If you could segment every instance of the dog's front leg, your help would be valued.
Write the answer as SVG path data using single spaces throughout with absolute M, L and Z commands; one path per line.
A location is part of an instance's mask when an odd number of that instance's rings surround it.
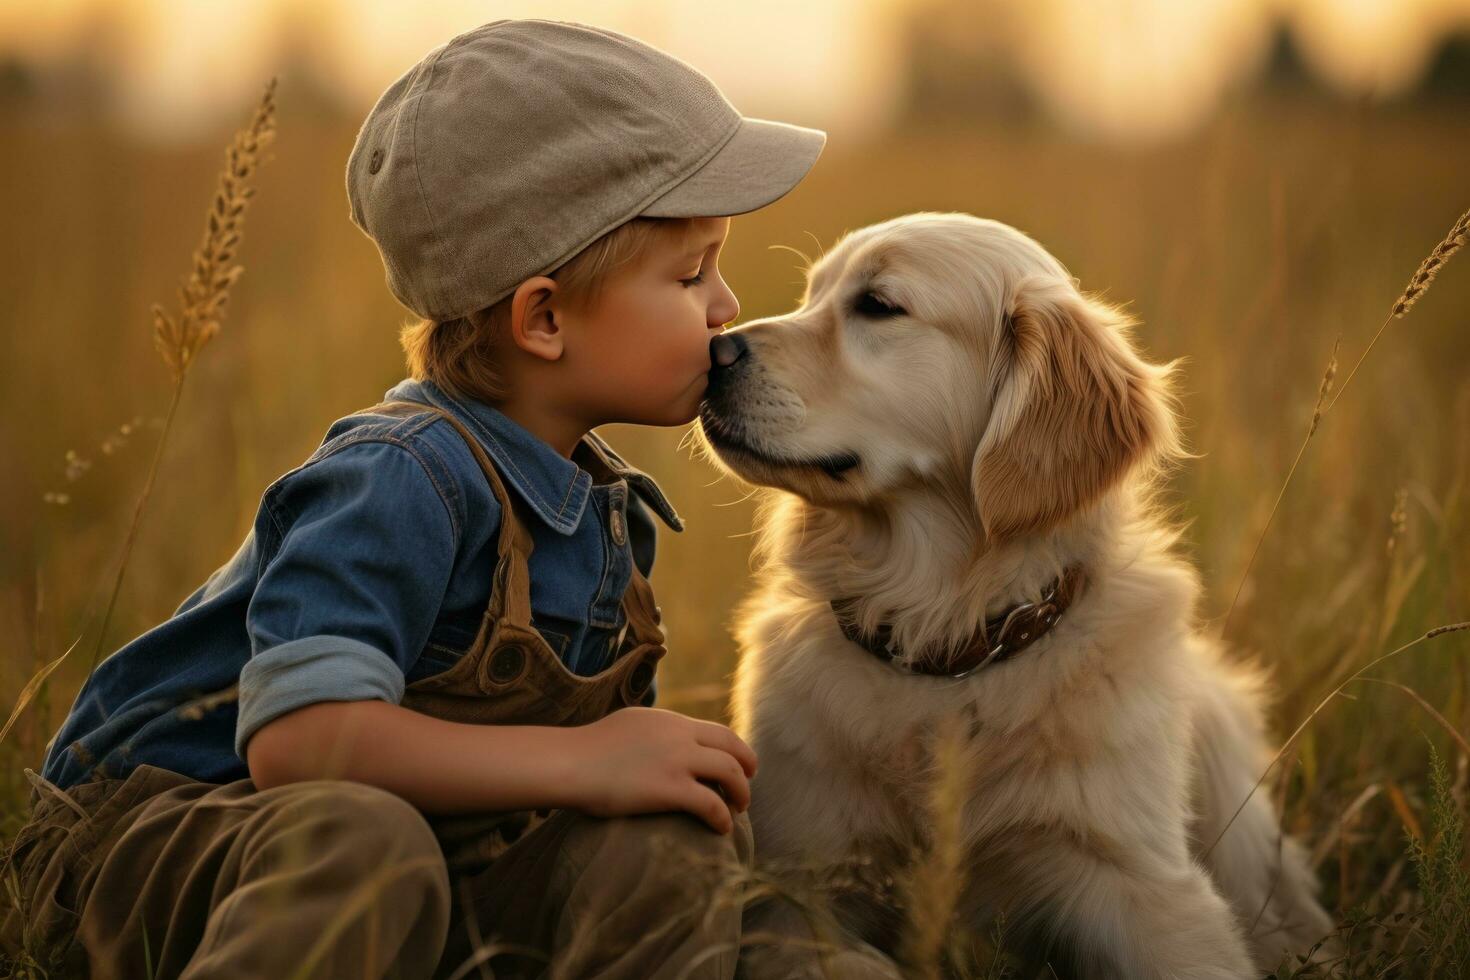
M 1227 903 L 1215 890 L 1207 875 L 1191 861 L 1131 861 L 1127 868 L 1069 846 L 1050 855 L 1038 854 L 1030 875 L 1031 898 L 1055 927 L 1076 968 L 1076 975 L 1091 980 L 1238 980 L 1256 976 L 1246 945 Z

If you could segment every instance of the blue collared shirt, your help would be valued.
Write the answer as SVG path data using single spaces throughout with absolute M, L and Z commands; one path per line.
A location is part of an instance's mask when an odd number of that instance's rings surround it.
M 248 777 L 244 746 L 266 721 L 319 701 L 379 699 L 399 704 L 407 684 L 447 669 L 472 645 L 489 598 L 501 509 L 471 451 L 451 423 L 429 410 L 404 417 L 362 414 L 336 420 L 313 455 L 266 488 L 252 528 L 236 552 L 164 621 L 106 658 L 88 678 L 48 751 L 42 774 L 63 788 L 94 776 L 123 776 L 143 762 L 212 783 Z M 618 479 L 595 485 L 590 473 L 487 403 L 453 397 L 432 382 L 406 379 L 385 393 L 384 400 L 424 401 L 454 413 L 482 443 L 510 492 L 526 502 L 534 550 L 529 561 L 533 622 L 571 671 L 588 676 L 606 667 L 626 625 L 621 603 L 635 561 L 646 576 L 652 568 L 655 534 L 649 507 L 676 531 L 683 524 L 651 477 L 616 458 Z M 610 529 L 620 518 L 627 530 L 618 541 Z M 238 683 L 238 698 L 212 697 Z

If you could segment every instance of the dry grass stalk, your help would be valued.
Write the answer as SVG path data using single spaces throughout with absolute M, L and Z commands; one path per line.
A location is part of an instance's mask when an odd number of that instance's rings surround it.
M 13 709 L 3 728 L 0 728 L 0 742 L 2 742 L 26 707 L 35 696 L 48 677 L 55 671 L 80 641 L 79 637 L 70 647 L 54 660 L 44 666 L 34 674 L 21 692 Z
M 1395 493 L 1394 505 L 1389 517 L 1390 533 L 1386 543 L 1386 551 L 1391 559 L 1394 555 L 1398 542 L 1404 535 L 1407 525 L 1407 490 L 1401 487 Z
M 1470 621 L 1438 626 L 1411 641 L 1371 661 L 1332 689 L 1298 726 L 1269 763 L 1259 778 L 1209 846 L 1200 856 L 1201 861 L 1207 859 L 1270 773 L 1294 744 L 1315 717 L 1351 683 L 1360 680 L 1378 680 L 1364 677 L 1367 671 L 1391 659 L 1424 642 L 1449 633 L 1470 630 Z M 1454 728 L 1445 723 L 1453 733 Z
M 1309 438 L 1316 431 L 1322 418 L 1324 401 L 1332 389 L 1338 369 L 1337 355 L 1341 339 L 1340 334 L 1335 340 L 1324 374 L 1319 386 L 1319 390 L 1308 434 Z
M 89 671 L 98 663 L 133 546 L 183 390 L 183 383 L 199 351 L 218 331 L 230 289 L 243 271 L 241 265 L 230 266 L 243 232 L 244 210 L 255 189 L 245 184 L 261 163 L 260 152 L 275 136 L 274 76 L 268 83 L 249 126 L 237 133 L 227 152 L 227 164 L 219 179 L 219 187 L 208 213 L 204 240 L 194 256 L 194 267 L 188 282 L 180 288 L 180 310 L 176 318 L 169 317 L 156 303 L 153 307 L 155 345 L 174 376 L 173 393 L 151 464 L 127 532 L 108 604 L 99 628 Z
M 1329 405 L 1328 411 L 1334 406 L 1391 321 L 1405 316 L 1426 290 L 1449 258 L 1470 240 L 1470 210 L 1466 210 L 1454 224 L 1445 238 L 1431 252 L 1421 264 L 1360 357 L 1348 375 L 1337 395 Z
M 926 850 L 914 861 L 900 887 L 907 918 L 900 946 L 900 958 L 913 977 L 937 980 L 944 975 L 945 948 L 951 923 L 964 885 L 963 863 L 964 853 L 962 819 L 969 788 L 963 756 L 964 738 L 961 726 L 952 724 L 941 727 L 934 735 L 932 780 L 929 797 L 931 835 Z
M 1221 624 L 1220 635 L 1224 635 L 1255 562 L 1267 533 L 1284 498 L 1286 492 L 1312 438 L 1318 429 L 1323 413 L 1323 405 L 1327 395 L 1331 392 L 1338 368 L 1337 354 L 1341 339 L 1340 334 L 1335 340 L 1321 383 L 1309 428 L 1302 442 L 1259 535 Z
M 1382 679 L 1364 677 L 1363 681 L 1381 684 L 1402 691 L 1418 704 L 1456 743 L 1468 758 L 1470 756 L 1470 741 L 1437 709 L 1415 690 L 1401 683 Z
M 1261 545 L 1304 454 L 1308 443 L 1319 427 L 1322 417 L 1334 407 L 1392 319 L 1403 317 L 1425 291 L 1449 258 L 1470 240 L 1470 211 L 1466 211 L 1454 224 L 1445 239 L 1435 247 L 1422 263 L 1380 327 L 1331 400 L 1324 409 L 1323 401 L 1331 389 L 1337 368 L 1336 354 L 1338 345 L 1335 341 L 1332 356 L 1322 382 L 1309 430 L 1290 468 L 1251 554 L 1231 602 L 1222 621 L 1221 632 L 1223 636 L 1260 549 Z
M 1431 283 L 1439 271 L 1452 255 L 1467 243 L 1470 238 L 1470 209 L 1458 219 L 1443 241 L 1433 250 L 1416 271 L 1403 293 L 1392 307 L 1391 315 L 1396 318 L 1404 316 Z
M 462 980 L 469 975 L 469 970 L 475 970 L 488 980 L 494 980 L 494 973 L 489 966 L 490 961 L 496 957 L 511 954 L 525 958 L 532 958 L 549 963 L 549 957 L 542 951 L 523 945 L 501 942 L 488 944 L 478 944 L 472 955 L 449 976 L 446 980 Z
M 243 272 L 243 266 L 231 265 L 243 233 L 244 212 L 255 190 L 246 183 L 259 167 L 261 151 L 275 136 L 275 113 L 274 94 L 276 79 L 270 79 L 249 126 L 237 132 L 226 152 L 227 162 L 207 216 L 206 229 L 199 249 L 193 255 L 194 266 L 188 281 L 179 289 L 180 309 L 176 319 L 168 315 L 158 303 L 153 305 L 155 345 L 179 383 L 202 347 L 218 333 L 229 290 Z
M 1368 803 L 1383 792 L 1383 785 L 1375 782 L 1368 785 L 1353 800 L 1327 827 L 1325 832 L 1317 842 L 1311 853 L 1309 865 L 1316 873 L 1326 858 L 1338 848 L 1339 838 L 1345 838 L 1350 825 L 1354 824 L 1359 814 Z

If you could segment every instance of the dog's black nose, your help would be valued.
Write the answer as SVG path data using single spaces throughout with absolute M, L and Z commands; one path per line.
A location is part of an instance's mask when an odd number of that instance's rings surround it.
M 710 354 L 713 372 L 728 368 L 745 355 L 748 350 L 748 345 L 744 337 L 738 334 L 727 334 L 721 333 L 712 339 L 710 345 Z

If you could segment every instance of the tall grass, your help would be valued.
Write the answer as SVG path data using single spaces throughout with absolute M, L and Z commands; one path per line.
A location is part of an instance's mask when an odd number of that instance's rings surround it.
M 247 184 L 258 166 L 261 153 L 274 136 L 276 120 L 274 94 L 276 79 L 270 81 L 249 125 L 237 134 L 227 151 L 226 167 L 219 176 L 219 186 L 206 217 L 206 228 L 188 280 L 179 288 L 180 309 L 171 317 L 158 303 L 152 306 L 155 346 L 170 370 L 173 380 L 172 393 L 150 468 L 127 531 L 107 605 L 99 629 L 88 672 L 95 668 L 106 640 L 109 627 L 134 544 L 190 369 L 202 348 L 218 333 L 232 286 L 244 271 L 241 265 L 231 265 L 243 236 L 245 210 L 256 189 Z
M 108 633 L 108 628 L 183 391 L 183 385 L 200 350 L 218 333 L 232 286 L 243 273 L 243 266 L 231 265 L 243 234 L 245 209 L 255 190 L 248 183 L 259 165 L 262 151 L 275 135 L 274 77 L 267 85 L 250 123 L 236 135 L 226 153 L 226 165 L 219 177 L 219 186 L 208 212 L 203 240 L 194 255 L 192 272 L 179 291 L 180 309 L 172 317 L 157 303 L 152 307 L 155 346 L 173 376 L 172 394 L 144 486 L 135 503 L 114 574 L 107 605 L 100 623 L 88 673 L 95 670 Z M 50 678 L 82 640 L 80 636 L 65 650 L 35 673 L 20 692 L 0 734 L 0 753 L 17 755 L 4 744 L 7 735 Z M 5 964 L 15 976 L 46 976 L 43 964 L 52 951 L 30 949 L 28 932 L 19 963 Z M 0 918 L 6 905 L 19 906 L 23 899 L 12 867 L 0 902 Z M 6 831 L 22 816 L 18 808 L 7 807 Z M 39 760 L 26 760 L 29 783 L 45 782 L 28 767 L 39 767 Z M 150 955 L 144 965 L 146 977 L 154 975 Z M 131 434 L 126 423 L 122 435 Z
M 1469 276 L 1440 275 L 1466 238 L 1465 216 L 1423 261 L 1339 385 L 1336 340 L 1355 350 L 1363 310 L 1378 309 L 1464 201 L 1460 163 L 1470 151 L 1462 108 L 1406 107 L 1361 115 L 1265 95 L 1235 104 L 1198 136 L 1171 147 L 1121 153 L 983 119 L 945 133 L 915 126 L 863 147 L 830 146 L 817 172 L 777 207 L 737 219 L 724 263 L 748 318 L 789 309 L 800 278 L 769 243 L 831 240 L 844 229 L 921 207 L 957 208 L 1006 220 L 1037 236 L 1089 286 L 1135 299 L 1144 344 L 1158 360 L 1189 355 L 1187 410 L 1200 460 L 1177 477 L 1176 496 L 1190 521 L 1189 539 L 1231 640 L 1275 665 L 1281 751 L 1258 787 L 1281 803 L 1285 828 L 1308 842 L 1347 955 L 1331 965 L 1284 965 L 1279 977 L 1450 977 L 1463 961 L 1463 838 L 1470 703 L 1467 632 L 1431 633 L 1470 614 L 1470 365 L 1464 342 Z M 238 137 L 212 195 L 206 232 L 176 314 L 153 310 L 166 376 L 138 332 L 105 330 L 137 296 L 157 295 L 196 219 L 176 202 L 213 175 L 212 152 L 148 150 L 90 130 L 56 130 L 10 106 L 13 147 L 0 168 L 0 206 L 23 223 L 0 246 L 0 289 L 13 300 L 0 438 L 19 468 L 0 490 L 0 633 L 13 640 L 0 664 L 0 691 L 12 709 L 0 737 L 0 833 L 22 822 L 29 785 L 16 774 L 39 764 L 42 747 L 91 666 L 68 657 L 89 634 L 93 664 L 108 652 L 108 637 L 155 624 L 238 544 L 266 483 L 305 457 L 331 419 L 375 400 L 402 372 L 378 256 L 346 221 L 339 179 L 355 120 L 293 118 L 289 169 L 258 173 Z M 717 717 L 733 661 L 725 614 L 747 587 L 749 503 L 676 453 L 680 434 L 620 427 L 608 436 L 668 489 L 692 527 L 661 539 L 655 578 L 670 635 L 666 702 Z M 949 922 L 959 872 L 949 835 L 958 783 L 940 766 L 933 837 L 906 879 L 905 904 L 926 914 L 903 938 L 903 959 L 914 976 L 1050 975 L 1008 951 L 1003 927 Z M 89 464 L 59 450 L 120 429 L 133 439 Z M 92 172 L 47 167 L 52 159 L 101 160 L 130 194 L 109 193 Z M 252 213 L 252 241 L 268 245 L 245 255 L 238 225 L 257 178 L 267 204 Z M 242 330 L 217 330 L 241 258 L 253 275 L 231 304 Z M 177 414 L 185 374 L 206 398 Z M 99 246 L 138 237 L 131 264 Z M 275 132 L 256 113 L 252 153 Z M 158 433 L 151 459 L 135 454 L 142 433 Z M 1389 334 L 1386 328 L 1412 310 L 1414 329 Z M 1314 395 L 1310 384 L 1330 348 L 1329 368 Z M 757 874 L 750 888 L 780 887 Z M 147 413 L 166 395 L 164 417 Z
M 244 271 L 241 265 L 231 265 L 242 237 L 246 206 L 256 190 L 247 183 L 259 166 L 261 153 L 275 135 L 276 112 L 273 98 L 277 82 L 271 78 L 249 125 L 238 133 L 226 152 L 226 166 L 219 176 L 219 187 L 206 216 L 206 227 L 201 245 L 194 255 L 192 273 L 179 290 L 180 310 L 172 317 L 158 304 L 153 304 L 154 344 L 173 376 L 172 394 L 144 486 L 135 503 L 120 555 L 87 673 L 95 669 L 108 634 L 110 622 L 148 502 L 189 371 L 201 349 L 218 333 L 230 290 Z M 27 681 L 0 733 L 0 744 L 50 676 L 80 642 L 81 637 Z M 69 450 L 68 461 L 75 461 L 77 455 Z M 126 423 L 122 430 L 125 436 L 130 430 Z

